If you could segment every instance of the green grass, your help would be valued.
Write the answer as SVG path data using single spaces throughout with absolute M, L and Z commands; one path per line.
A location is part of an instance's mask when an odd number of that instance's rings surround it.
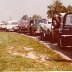
M 42 44 L 37 41 L 34 40 L 25 36 L 20 35 L 20 34 L 9 32 L 0 32 L 0 71 L 46 71 L 53 70 L 53 71 L 57 70 L 61 71 L 59 70 L 63 70 L 67 71 L 72 70 L 72 67 L 71 62 L 67 61 L 63 59 L 58 55 L 51 50 L 47 48 Z M 9 47 L 13 47 L 17 49 L 20 53 L 25 53 L 29 52 L 27 51 L 22 50 L 23 47 L 33 48 L 33 51 L 37 53 L 38 54 L 40 54 L 47 55 L 51 60 L 44 62 L 42 62 L 28 58 L 26 58 L 19 56 L 15 56 L 8 53 L 8 51 Z

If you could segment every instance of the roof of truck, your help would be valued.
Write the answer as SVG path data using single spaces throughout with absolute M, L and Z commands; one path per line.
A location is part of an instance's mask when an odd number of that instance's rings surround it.
M 63 16 L 67 13 L 60 13 L 61 16 Z

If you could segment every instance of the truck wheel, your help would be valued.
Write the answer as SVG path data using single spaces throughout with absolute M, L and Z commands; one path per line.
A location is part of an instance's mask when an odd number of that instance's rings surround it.
M 42 32 L 41 34 L 41 38 L 42 40 L 46 40 L 46 36 L 45 32 Z
M 40 35 L 41 40 L 43 40 L 43 32 L 41 32 Z
M 46 36 L 47 39 L 50 40 L 51 40 L 51 34 L 49 30 L 48 29 L 48 34 Z

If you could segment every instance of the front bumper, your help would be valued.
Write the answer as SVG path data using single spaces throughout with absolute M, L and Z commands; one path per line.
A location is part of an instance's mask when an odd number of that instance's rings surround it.
M 60 42 L 62 47 L 72 47 L 72 35 L 61 35 L 61 41 Z

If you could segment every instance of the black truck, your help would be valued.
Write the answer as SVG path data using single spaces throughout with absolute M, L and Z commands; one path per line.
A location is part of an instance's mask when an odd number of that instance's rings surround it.
M 62 48 L 68 47 L 72 47 L 72 13 L 69 13 L 65 14 L 65 15 L 63 19 L 63 23 L 61 27 L 60 27 L 58 31 L 59 32 L 58 35 L 58 39 L 57 37 L 58 41 L 58 45 Z

